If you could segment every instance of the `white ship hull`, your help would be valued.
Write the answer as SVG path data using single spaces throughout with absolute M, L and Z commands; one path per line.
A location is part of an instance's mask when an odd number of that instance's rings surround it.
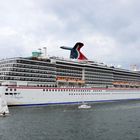
M 23 57 L 9 58 L 0 60 L 0 92 L 4 94 L 8 105 L 38 105 L 61 104 L 72 104 L 86 102 L 105 102 L 121 100 L 136 100 L 140 99 L 140 72 L 136 71 L 133 71 L 121 68 L 117 68 L 113 66 L 108 66 L 102 63 L 98 63 L 94 61 L 87 60 L 87 58 L 79 51 L 84 44 L 78 41 L 73 48 L 68 48 L 63 46 L 60 48 L 66 49 L 71 51 L 70 56 L 71 59 L 66 59 L 53 56 L 54 57 L 45 57 L 42 53 L 37 51 L 33 52 L 31 57 Z M 100 88 L 94 88 L 96 87 L 102 87 Z M 84 88 L 89 87 L 91 88 Z
M 136 100 L 140 99 L 140 89 L 105 89 L 81 88 L 54 88 L 28 87 L 4 87 L 0 90 L 5 94 L 5 98 L 6 100 L 8 105 L 40 105 L 59 104 L 73 104 L 85 102 L 107 102 L 121 100 Z

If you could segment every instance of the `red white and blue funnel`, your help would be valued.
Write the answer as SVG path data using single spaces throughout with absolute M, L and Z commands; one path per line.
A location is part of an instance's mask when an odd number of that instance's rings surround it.
M 70 56 L 71 59 L 86 60 L 88 59 L 80 52 L 80 49 L 85 45 L 83 43 L 79 42 L 77 42 L 73 48 L 63 46 L 59 47 L 63 49 L 70 50 L 71 51 Z

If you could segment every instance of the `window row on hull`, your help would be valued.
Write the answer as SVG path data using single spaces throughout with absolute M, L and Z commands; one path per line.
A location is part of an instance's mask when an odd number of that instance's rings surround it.
M 82 75 L 71 73 L 57 73 L 58 76 L 71 76 L 78 77 L 82 77 Z
M 140 82 L 140 79 L 136 79 L 124 78 L 115 78 L 114 81 L 135 81 Z
M 53 70 L 54 71 L 49 70 L 51 71 L 43 70 L 31 69 L 27 69 L 23 68 L 25 69 L 21 68 L 13 68 L 12 71 L 23 72 L 31 73 L 35 73 L 48 74 L 55 74 L 57 72 Z
M 86 81 L 86 84 L 112 84 L 112 82 L 108 81 Z
M 51 64 L 49 59 L 46 61 L 35 60 L 29 59 L 20 59 L 16 61 L 16 62 L 20 64 L 24 64 L 37 65 L 41 65 L 39 66 L 43 65 L 41 66 L 48 65 L 53 65 Z
M 64 70 L 61 70 L 57 69 L 57 72 L 66 73 L 71 73 L 82 74 L 82 71 L 78 71 L 66 70 L 68 69 Z
M 89 68 L 85 67 L 85 71 L 90 73 L 95 72 L 99 72 L 103 73 L 101 72 L 106 73 L 110 73 L 111 74 L 112 73 L 112 69 L 101 68 L 97 67 L 98 68 L 94 67 Z
M 85 78 L 89 79 L 96 78 L 109 79 L 113 79 L 113 77 L 111 76 L 98 75 L 85 75 Z
M 41 74 L 37 73 L 35 74 L 29 73 L 15 72 L 2 72 L 4 73 L 0 73 L 1 76 L 18 76 L 31 77 L 44 78 L 56 78 L 56 75 L 46 74 Z
M 15 77 L 17 76 L 9 77 L 11 76 L 8 77 L 0 76 L 0 80 L 14 80 L 27 81 L 36 81 L 40 82 L 38 81 L 43 82 L 56 82 L 56 79 L 48 78 L 38 78 L 32 77 L 34 78 L 26 77 Z
M 17 67 L 26 68 L 34 69 L 47 70 L 54 70 L 56 68 L 53 66 L 54 67 L 50 66 L 36 66 L 32 65 L 18 64 L 13 64 L 13 67 Z
M 10 71 L 21 72 L 33 73 L 37 73 L 48 74 L 54 74 L 57 72 L 54 70 L 47 70 L 33 69 L 22 68 L 18 67 L 19 68 L 15 67 L 8 67 L 6 68 L 0 68 L 0 72 Z
M 123 76 L 129 76 L 136 77 L 140 77 L 140 73 L 134 72 L 132 72 L 128 71 L 130 72 L 120 71 L 116 71 L 114 72 L 113 70 L 113 75 L 120 76 L 120 77 Z
M 106 81 L 107 83 L 107 81 L 112 82 L 115 80 L 111 79 L 107 79 L 97 78 L 93 78 L 91 79 L 85 79 L 86 81 L 93 82 L 100 81 L 98 82 L 102 81 Z

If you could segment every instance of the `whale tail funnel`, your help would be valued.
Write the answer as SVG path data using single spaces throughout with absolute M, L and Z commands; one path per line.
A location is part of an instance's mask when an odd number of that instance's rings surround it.
M 83 43 L 79 42 L 77 42 L 73 48 L 71 48 L 63 46 L 60 48 L 64 49 L 69 50 L 71 51 L 70 56 L 71 59 L 86 60 L 88 59 L 80 52 L 80 49 L 85 45 Z

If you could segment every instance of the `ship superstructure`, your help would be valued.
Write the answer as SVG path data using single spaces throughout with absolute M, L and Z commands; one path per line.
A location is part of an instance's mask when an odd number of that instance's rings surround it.
M 133 99 L 140 99 L 140 74 L 139 72 L 122 69 L 108 66 L 101 63 L 97 63 L 93 61 L 89 61 L 85 56 L 81 58 L 78 54 L 77 57 L 84 60 L 69 59 L 65 59 L 56 57 L 44 58 L 39 54 L 34 52 L 32 57 L 20 57 L 8 59 L 4 59 L 0 61 L 0 80 L 1 90 L 3 87 L 3 91 L 8 101 L 9 105 L 14 105 L 37 104 L 62 103 L 73 103 L 85 101 L 99 101 L 106 100 L 106 101 L 110 100 Z M 130 96 L 129 92 L 130 90 L 133 94 Z M 128 96 L 126 96 L 126 91 L 128 92 Z M 116 92 L 115 96 L 111 94 Z M 101 94 L 105 94 L 101 98 Z M 125 93 L 125 95 L 121 94 Z M 96 95 L 95 97 L 92 95 Z M 78 96 L 71 96 L 76 95 Z
M 69 60 L 52 57 L 48 59 L 32 58 L 19 58 L 5 59 L 0 61 L 0 84 L 3 85 L 22 85 L 26 86 L 51 87 L 59 87 L 63 86 L 70 87 L 123 87 L 126 88 L 133 87 L 137 88 L 140 87 L 140 73 L 123 69 L 117 68 L 108 67 L 102 64 L 98 64 L 93 62 L 92 63 L 87 61 L 85 62 L 80 62 Z

